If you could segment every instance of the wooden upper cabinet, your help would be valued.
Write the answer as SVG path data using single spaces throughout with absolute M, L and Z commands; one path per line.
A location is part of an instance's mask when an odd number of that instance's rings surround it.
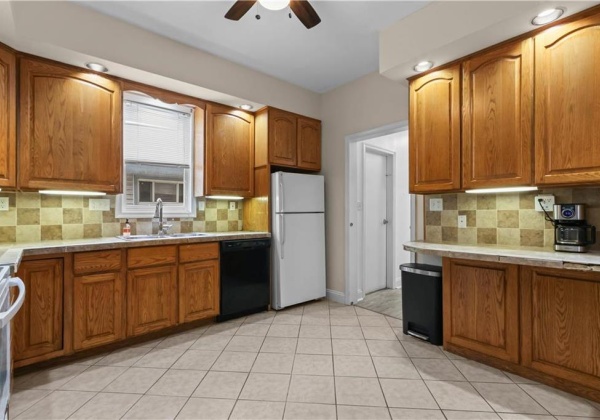
M 23 58 L 20 62 L 19 181 L 19 187 L 35 189 L 69 189 L 101 191 L 111 193 L 121 193 L 122 151 L 122 106 L 121 91 L 118 83 L 100 75 L 91 73 L 79 68 L 56 64 L 48 61 Z
M 63 258 L 58 258 L 24 261 L 20 264 L 18 274 L 25 284 L 26 288 L 26 294 L 24 304 L 13 320 L 13 346 L 15 362 L 41 356 L 54 354 L 58 356 L 63 349 L 63 292 L 64 288 L 63 267 Z
M 503 360 L 513 362 L 519 362 L 519 267 L 514 265 L 468 260 L 460 260 L 443 258 L 443 267 L 444 346 L 451 344 Z
M 251 198 L 254 194 L 254 116 L 250 114 L 234 108 L 213 104 L 208 104 L 206 114 L 206 161 L 205 195 L 233 195 Z
M 297 166 L 297 118 L 294 114 L 276 109 L 270 108 L 268 114 L 269 122 L 268 132 L 269 146 L 269 160 L 272 165 Z
M 527 39 L 473 57 L 463 63 L 463 99 L 462 150 L 463 178 L 462 187 L 466 189 L 492 187 L 530 185 L 532 181 L 532 155 L 533 55 L 533 40 Z
M 302 169 L 318 171 L 321 169 L 321 122 L 319 121 L 302 117 L 298 117 L 297 122 L 297 166 Z
M 460 82 L 460 64 L 449 68 L 436 71 L 411 81 L 410 85 L 409 148 L 409 184 L 411 193 L 425 193 L 451 191 L 460 189 Z
M 575 184 L 595 183 L 600 182 L 600 109 L 598 105 L 600 96 L 600 79 L 597 74 L 600 63 L 600 13 L 578 20 L 551 28 L 535 37 L 535 58 L 536 62 L 535 79 L 535 183 L 544 185 Z
M 532 369 L 596 389 L 600 389 L 600 359 L 597 352 L 600 347 L 600 273 L 584 272 L 537 267 L 521 267 L 521 321 L 522 343 L 522 364 Z
M 15 53 L 11 49 L 0 44 L 0 187 L 16 187 L 16 83 L 16 58 Z

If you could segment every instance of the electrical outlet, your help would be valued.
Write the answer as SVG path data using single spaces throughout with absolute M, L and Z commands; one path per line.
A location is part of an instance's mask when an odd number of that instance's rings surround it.
M 430 211 L 442 211 L 443 209 L 443 199 L 441 198 L 431 198 L 429 202 Z
M 229 204 L 229 210 L 236 210 L 237 206 L 235 201 L 230 201 Z
M 110 209 L 110 200 L 108 199 L 90 199 L 89 202 L 89 207 L 90 211 L 109 211 Z
M 535 196 L 535 210 L 541 213 L 544 209 L 548 212 L 553 212 L 553 207 L 555 203 L 555 199 L 554 195 L 537 195 L 539 196 Z M 539 201 L 540 198 L 542 200 L 543 210 L 538 199 Z
M 458 218 L 458 228 L 467 228 L 467 216 L 465 215 L 459 215 Z
M 206 210 L 205 209 L 205 201 L 203 200 L 198 200 L 197 203 L 197 210 L 202 211 Z
M 7 197 L 0 197 L 0 211 L 8 211 L 9 209 L 9 198 Z

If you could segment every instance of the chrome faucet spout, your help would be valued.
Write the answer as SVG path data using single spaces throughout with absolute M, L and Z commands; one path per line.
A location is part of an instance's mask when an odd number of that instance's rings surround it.
M 154 217 L 154 219 L 158 219 L 158 234 L 161 235 L 166 235 L 168 230 L 168 229 L 172 226 L 164 223 L 163 214 L 163 202 L 161 198 L 158 198 L 156 202 L 156 207 Z

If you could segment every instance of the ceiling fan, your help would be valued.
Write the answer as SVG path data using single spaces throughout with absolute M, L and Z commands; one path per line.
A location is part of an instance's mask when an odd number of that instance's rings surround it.
M 281 10 L 289 5 L 292 11 L 306 28 L 309 29 L 319 24 L 321 20 L 317 13 L 307 0 L 237 0 L 225 15 L 225 18 L 237 21 L 247 13 L 257 1 L 266 8 L 272 10 Z

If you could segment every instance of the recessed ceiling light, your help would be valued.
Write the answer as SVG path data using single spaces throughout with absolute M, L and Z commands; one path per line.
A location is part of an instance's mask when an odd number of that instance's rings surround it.
M 414 71 L 418 72 L 422 72 L 430 69 L 433 67 L 434 63 L 430 61 L 422 61 L 413 67 Z
M 86 62 L 86 67 L 90 69 L 91 70 L 104 73 L 108 72 L 108 68 L 103 65 L 99 63 L 91 62 L 87 63 Z
M 246 110 L 252 110 L 253 108 L 253 106 L 249 104 L 243 104 L 239 106 L 241 109 Z
M 533 18 L 531 22 L 533 25 L 540 26 L 554 21 L 561 17 L 564 13 L 566 9 L 560 8 L 551 8 L 553 9 L 548 9 L 540 13 L 535 17 Z

